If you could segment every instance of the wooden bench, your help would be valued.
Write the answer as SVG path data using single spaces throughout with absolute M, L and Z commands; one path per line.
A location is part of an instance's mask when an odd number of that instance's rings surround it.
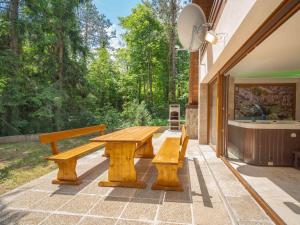
M 91 142 L 60 153 L 57 147 L 56 143 L 62 140 L 81 136 L 98 132 L 102 135 L 107 126 L 102 124 L 90 127 L 75 129 L 62 131 L 44 134 L 40 135 L 39 139 L 42 144 L 51 144 L 52 156 L 47 157 L 47 159 L 55 162 L 58 166 L 59 170 L 57 176 L 58 177 L 51 182 L 54 184 L 80 184 L 81 182 L 77 176 L 76 169 L 77 159 L 100 148 L 104 146 L 105 143 L 101 142 Z
M 292 153 L 294 157 L 294 167 L 298 169 L 300 168 L 299 163 L 298 163 L 300 160 L 300 151 L 293 151 Z
M 182 129 L 182 134 L 180 138 L 172 137 L 166 138 L 152 162 L 156 166 L 158 174 L 155 182 L 152 187 L 153 190 L 159 189 L 163 190 L 167 190 L 184 191 L 178 177 L 178 169 L 182 168 L 184 163 L 185 155 L 187 148 L 189 138 L 186 133 L 186 129 L 184 125 Z

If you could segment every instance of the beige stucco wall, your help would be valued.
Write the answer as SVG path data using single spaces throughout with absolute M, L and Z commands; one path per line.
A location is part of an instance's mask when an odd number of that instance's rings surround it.
M 215 29 L 215 32 L 221 34 L 221 39 L 218 43 L 214 45 L 209 45 L 212 46 L 213 58 L 213 62 L 215 62 L 218 58 L 240 25 L 250 10 L 253 6 L 255 4 L 256 0 L 227 0 L 221 16 Z
M 208 54 L 205 54 L 200 63 L 199 69 L 201 72 L 200 81 L 206 83 L 210 81 L 224 65 L 238 50 L 259 27 L 278 6 L 283 1 L 279 0 L 256 1 L 248 0 L 228 0 L 216 28 L 217 32 L 226 34 L 225 42 L 220 42 L 213 46 L 209 45 L 211 48 L 207 48 Z M 248 3 L 244 5 L 244 1 Z M 211 59 L 213 63 L 210 63 Z
M 300 79 L 292 78 L 235 78 L 231 77 L 230 80 L 229 84 L 228 107 L 229 119 L 232 120 L 234 119 L 234 84 L 239 83 L 296 83 L 296 120 L 300 120 Z
M 207 132 L 208 118 L 208 84 L 200 84 L 199 87 L 199 99 L 198 110 L 199 114 L 198 119 L 199 120 L 198 125 L 198 139 L 200 144 L 207 144 L 208 142 Z
M 187 133 L 190 139 L 198 139 L 198 111 L 197 107 L 195 108 L 186 108 L 186 117 Z

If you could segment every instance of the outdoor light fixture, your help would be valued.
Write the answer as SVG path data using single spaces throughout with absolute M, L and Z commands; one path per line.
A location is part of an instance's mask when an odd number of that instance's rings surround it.
M 210 30 L 206 32 L 205 39 L 206 41 L 212 44 L 216 44 L 218 40 L 217 34 L 212 30 Z

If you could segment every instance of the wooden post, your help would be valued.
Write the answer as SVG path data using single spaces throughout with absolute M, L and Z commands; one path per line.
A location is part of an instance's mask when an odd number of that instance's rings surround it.
M 219 157 L 222 155 L 223 141 L 223 113 L 222 115 L 223 109 L 223 95 L 222 97 L 223 91 L 223 76 L 222 74 L 218 74 L 217 77 L 217 139 L 216 152 L 216 156 Z
M 57 146 L 55 142 L 52 142 L 51 145 L 52 154 L 55 155 L 59 153 Z

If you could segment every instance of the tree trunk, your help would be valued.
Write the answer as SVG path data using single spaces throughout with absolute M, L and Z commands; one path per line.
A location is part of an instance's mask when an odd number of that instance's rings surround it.
M 88 28 L 89 28 L 88 26 L 89 22 L 87 16 L 86 15 L 85 22 L 85 31 L 84 38 L 85 46 L 88 47 L 89 47 L 88 44 Z
M 58 34 L 57 49 L 57 60 L 58 66 L 57 77 L 58 87 L 61 99 L 63 98 L 62 94 L 63 88 L 64 70 L 64 47 L 65 49 L 64 42 L 63 31 L 64 30 L 60 29 Z M 62 126 L 62 111 L 61 106 L 56 106 L 55 120 L 56 122 L 56 130 L 61 130 Z
M 16 58 L 16 62 L 18 57 L 20 53 L 19 32 L 19 28 L 18 24 L 19 20 L 19 0 L 11 0 L 9 3 L 8 13 L 9 27 L 9 41 L 8 46 L 11 51 L 15 54 Z M 2 118 L 2 134 L 7 135 L 12 135 L 20 133 L 13 133 L 18 129 L 12 126 L 12 122 L 14 118 L 19 119 L 19 110 L 17 105 L 6 104 L 4 112 Z M 16 76 L 18 76 L 18 67 L 19 67 L 17 63 L 15 63 L 15 73 L 13 74 L 14 78 L 9 80 L 6 89 L 8 90 L 2 95 L 7 96 L 3 98 L 8 102 L 13 102 L 11 91 L 16 89 L 17 85 L 16 81 Z
M 138 102 L 140 105 L 141 101 L 141 80 L 139 76 L 137 80 L 138 86 Z
M 10 31 L 9 29 L 10 35 L 10 41 L 9 46 L 12 51 L 17 55 L 19 55 L 20 50 L 19 37 L 18 21 L 19 7 L 19 0 L 11 0 L 9 6 L 9 13 Z
M 169 35 L 169 44 L 171 72 L 169 79 L 170 92 L 170 96 L 169 100 L 172 104 L 172 102 L 176 102 L 176 47 L 175 49 L 176 41 L 176 27 L 177 7 L 177 0 L 171 0 L 170 6 L 171 8 L 171 19 Z
M 64 46 L 63 31 L 61 31 L 59 35 L 59 39 L 57 44 L 58 50 L 58 64 L 59 66 L 57 75 L 59 84 L 59 86 L 60 92 L 63 88 L 63 82 L 64 64 Z
M 148 54 L 148 73 L 149 89 L 149 99 L 150 111 L 152 114 L 153 100 L 153 83 L 152 74 L 151 59 L 151 50 Z

